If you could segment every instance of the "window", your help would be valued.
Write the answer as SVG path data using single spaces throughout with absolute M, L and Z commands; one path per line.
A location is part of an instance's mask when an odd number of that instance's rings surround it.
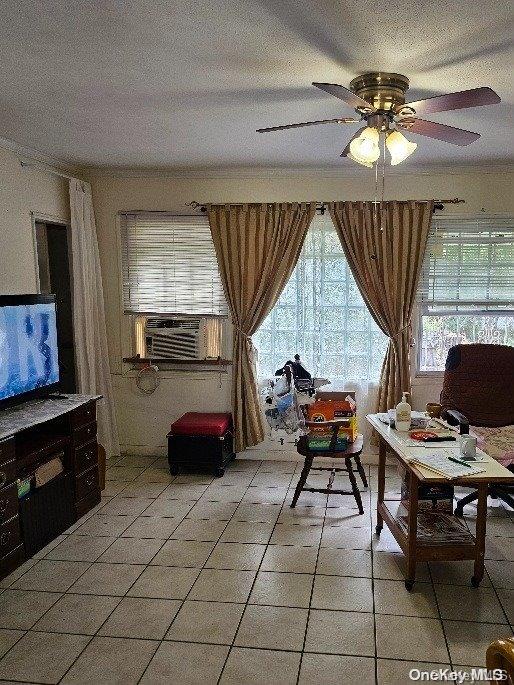
M 514 219 L 451 219 L 442 217 L 435 220 L 428 242 L 420 286 L 420 315 L 418 355 L 418 370 L 422 373 L 443 372 L 448 350 L 452 345 L 477 342 L 514 345 Z
M 161 212 L 121 214 L 123 290 L 123 305 L 125 314 L 224 316 L 228 313 L 207 217 L 203 216 L 176 216 Z
M 258 374 L 261 378 L 273 376 L 275 371 L 296 353 L 299 353 L 305 366 L 313 375 L 334 380 L 378 381 L 388 340 L 382 333 L 371 317 L 357 287 L 346 260 L 336 231 L 329 216 L 316 216 L 310 227 L 297 265 L 288 283 L 275 306 L 255 336 L 254 341 L 259 353 L 259 363 Z
M 134 352 L 141 357 L 181 360 L 192 359 L 215 359 L 222 356 L 223 330 L 222 317 L 228 316 L 228 308 L 224 295 L 207 216 L 176 216 L 162 212 L 134 212 L 121 215 L 123 294 L 124 314 L 132 315 Z

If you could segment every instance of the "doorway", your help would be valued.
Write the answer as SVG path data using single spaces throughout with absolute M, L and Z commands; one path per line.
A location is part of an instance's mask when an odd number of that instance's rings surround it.
M 44 294 L 55 294 L 56 298 L 60 379 L 60 391 L 66 393 L 75 393 L 77 388 L 76 377 L 72 303 L 71 258 L 69 235 L 69 229 L 67 225 L 35 220 L 35 237 L 36 243 L 40 292 Z

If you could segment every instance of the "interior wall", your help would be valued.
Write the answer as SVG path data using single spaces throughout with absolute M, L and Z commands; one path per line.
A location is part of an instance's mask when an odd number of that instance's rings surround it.
M 117 223 L 117 212 L 131 210 L 166 210 L 186 215 L 192 211 L 184 204 L 193 200 L 213 203 L 317 200 L 372 199 L 374 195 L 374 176 L 366 171 L 357 176 L 294 173 L 272 174 L 260 176 L 230 174 L 214 177 L 173 177 L 162 174 L 91 173 L 103 278 L 109 348 L 122 448 L 126 452 L 165 453 L 165 438 L 170 423 L 186 411 L 221 411 L 230 409 L 230 373 L 204 372 L 163 372 L 160 385 L 155 393 L 149 396 L 141 396 L 135 387 L 134 372 L 121 359 L 131 354 L 131 332 L 127 319 L 122 315 L 121 294 L 119 230 Z M 386 199 L 462 198 L 467 202 L 462 205 L 448 205 L 443 212 L 449 215 L 514 215 L 514 171 L 451 171 L 445 170 L 431 173 L 415 173 L 390 176 L 386 180 Z M 413 406 L 421 409 L 427 401 L 438 399 L 441 379 L 415 378 L 413 384 Z
M 0 294 L 32 293 L 37 292 L 36 261 L 32 224 L 32 214 L 39 218 L 46 218 L 64 222 L 69 222 L 69 199 L 67 182 L 58 176 L 21 166 L 19 156 L 13 152 L 0 148 Z

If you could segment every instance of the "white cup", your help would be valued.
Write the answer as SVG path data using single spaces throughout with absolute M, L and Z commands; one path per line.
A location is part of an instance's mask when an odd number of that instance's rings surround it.
M 460 451 L 463 458 L 469 460 L 475 460 L 477 451 L 477 438 L 473 436 L 467 435 L 462 435 L 460 438 Z

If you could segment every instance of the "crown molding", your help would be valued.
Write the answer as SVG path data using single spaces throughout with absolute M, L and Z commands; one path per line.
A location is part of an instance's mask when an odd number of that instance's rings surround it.
M 164 169 L 156 168 L 96 167 L 83 167 L 78 170 L 83 176 L 95 178 L 102 177 L 158 179 L 234 179 L 249 178 L 256 179 L 285 178 L 311 178 L 315 176 L 319 178 L 369 178 L 370 171 L 353 166 L 352 167 L 338 168 L 309 167 L 287 168 L 278 167 L 270 168 L 249 167 L 225 168 L 168 168 Z M 496 174 L 501 173 L 514 173 L 514 164 L 507 164 L 495 165 L 431 166 L 411 166 L 387 168 L 386 175 L 390 177 L 414 175 L 415 176 Z
M 369 178 L 370 171 L 355 165 L 340 167 L 237 167 L 230 168 L 214 167 L 180 168 L 176 167 L 164 168 L 146 168 L 73 165 L 60 159 L 20 144 L 15 141 L 0 137 L 0 148 L 10 151 L 21 159 L 33 161 L 77 175 L 94 178 L 98 177 L 176 179 L 239 179 L 243 178 L 260 179 L 287 178 L 338 178 L 342 179 L 353 178 Z M 387 167 L 386 172 L 388 177 L 415 175 L 421 176 L 510 173 L 514 173 L 514 163 L 500 164 L 489 164 L 457 165 L 399 165 L 395 167 Z
M 24 146 L 12 140 L 0 137 L 0 148 L 7 150 L 19 157 L 21 162 L 25 160 L 39 163 L 51 167 L 57 168 L 70 173 L 74 173 L 77 171 L 77 167 L 69 164 L 60 159 L 51 156 L 34 149 Z

